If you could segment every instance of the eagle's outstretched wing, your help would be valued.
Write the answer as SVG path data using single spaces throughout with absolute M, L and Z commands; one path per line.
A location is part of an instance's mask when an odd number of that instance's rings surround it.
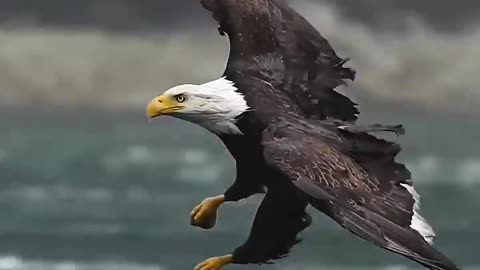
M 456 266 L 431 246 L 434 235 L 433 230 L 418 212 L 418 194 L 414 191 L 408 170 L 401 164 L 396 163 L 394 159 L 400 150 L 398 145 L 377 138 L 365 132 L 369 128 L 351 128 L 347 125 L 328 121 L 319 121 L 315 124 L 294 120 L 299 123 L 285 122 L 266 129 L 263 140 L 265 160 L 280 173 L 287 176 L 292 182 L 306 197 L 308 202 L 332 218 L 342 226 L 358 236 L 386 249 L 403 255 L 431 269 L 455 270 Z M 372 126 L 371 130 L 386 130 L 379 126 Z
M 231 48 L 225 76 L 237 84 L 242 80 L 247 80 L 252 76 L 270 83 L 275 88 L 287 95 L 301 109 L 305 116 L 317 119 L 334 118 L 346 121 L 354 121 L 359 113 L 354 102 L 334 90 L 338 86 L 344 84 L 346 80 L 354 80 L 355 71 L 343 66 L 348 59 L 343 59 L 337 56 L 327 40 L 309 23 L 299 14 L 292 9 L 282 0 L 202 0 L 203 6 L 211 12 L 220 25 L 221 32 L 228 34 Z M 253 90 L 245 88 L 239 88 L 243 93 L 248 94 Z

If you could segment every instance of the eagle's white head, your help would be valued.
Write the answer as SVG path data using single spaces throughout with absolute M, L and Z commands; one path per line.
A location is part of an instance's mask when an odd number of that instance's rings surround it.
M 200 85 L 187 84 L 174 87 L 166 91 L 160 96 L 156 97 L 150 101 L 146 108 L 147 117 L 153 118 L 162 115 L 167 115 L 186 120 L 200 125 L 214 133 L 219 134 L 242 134 L 236 124 L 237 117 L 246 112 L 249 108 L 244 97 L 234 85 L 234 83 L 224 78 Z

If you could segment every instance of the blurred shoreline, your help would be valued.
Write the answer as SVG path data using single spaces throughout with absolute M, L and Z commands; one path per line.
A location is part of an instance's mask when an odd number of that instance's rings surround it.
M 108 109 L 136 108 L 144 105 L 145 101 L 175 85 L 186 83 L 202 83 L 219 77 L 223 72 L 228 53 L 228 39 L 219 36 L 212 22 L 210 27 L 183 28 L 172 31 L 138 31 L 134 34 L 104 31 L 90 28 L 78 29 L 44 28 L 33 27 L 0 29 L 0 105 L 17 106 L 86 106 Z M 339 8 L 328 4 L 299 1 L 294 5 L 330 42 L 340 56 L 353 59 L 347 64 L 357 70 L 357 79 L 345 89 L 340 89 L 353 99 L 363 99 L 362 103 L 381 103 L 424 108 L 428 111 L 469 113 L 480 112 L 480 77 L 475 74 L 480 68 L 480 62 L 476 60 L 480 55 L 480 25 L 473 24 L 457 32 L 441 32 L 428 25 L 420 17 L 412 16 L 396 18 L 397 23 L 404 26 L 402 30 L 378 30 L 344 16 Z
M 7 0 L 0 2 L 0 23 L 12 27 L 24 26 L 59 27 L 72 29 L 90 27 L 112 31 L 137 31 L 145 29 L 158 30 L 186 28 L 197 28 L 211 23 L 206 11 L 202 9 L 199 0 L 141 0 L 94 0 L 72 1 L 45 0 L 38 2 L 27 0 Z M 428 23 L 443 31 L 458 31 L 465 25 L 475 23 L 479 16 L 478 2 L 474 0 L 459 0 L 454 3 L 431 0 L 418 1 L 414 0 L 366 0 L 362 1 L 342 0 L 322 0 L 321 4 L 335 6 L 341 11 L 342 16 L 357 20 L 362 23 L 372 27 L 396 26 L 396 19 L 414 14 L 421 17 Z M 295 7 L 300 6 L 304 3 L 319 3 L 319 0 L 285 0 Z

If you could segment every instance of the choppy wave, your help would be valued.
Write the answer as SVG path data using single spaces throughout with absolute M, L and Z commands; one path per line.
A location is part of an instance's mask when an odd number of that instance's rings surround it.
M 85 262 L 63 261 L 54 261 L 32 260 L 24 259 L 14 255 L 4 255 L 0 257 L 0 270 L 165 270 L 167 269 L 161 266 L 143 264 L 139 264 L 128 262 L 109 261 L 101 262 Z
M 176 166 L 176 178 L 182 181 L 200 183 L 210 183 L 219 180 L 220 176 L 225 170 L 221 163 L 215 162 L 219 159 L 214 157 L 210 153 L 204 149 L 189 148 L 180 150 L 176 148 L 171 148 L 153 149 L 144 145 L 135 145 L 127 148 L 123 151 L 119 153 L 115 152 L 107 154 L 103 161 L 104 166 L 110 171 L 121 171 L 131 165 L 150 166 Z
M 415 266 L 415 267 L 403 265 L 393 265 L 371 266 L 353 266 L 349 267 L 341 266 L 330 266 L 308 265 L 304 266 L 292 265 L 283 267 L 279 267 L 278 270 L 290 270 L 294 269 L 299 270 L 317 270 L 321 269 L 338 270 L 420 270 L 425 268 Z M 480 265 L 475 265 L 467 267 L 462 267 L 462 269 L 475 270 L 480 269 Z
M 127 148 L 123 153 L 119 152 L 105 154 L 105 158 L 99 161 L 106 170 L 97 172 L 97 177 L 101 178 L 113 171 L 119 176 L 126 175 L 130 177 L 137 174 L 135 166 L 142 168 L 144 177 L 159 170 L 163 175 L 171 167 L 174 171 L 168 183 L 180 183 L 195 184 L 196 188 L 203 186 L 207 187 L 224 182 L 227 184 L 232 180 L 224 175 L 229 175 L 230 164 L 219 156 L 215 157 L 209 152 L 199 149 L 184 149 L 180 151 L 173 149 L 162 149 L 162 153 L 135 145 L 134 149 Z M 175 193 L 163 193 L 159 196 L 159 190 L 150 190 L 144 181 L 131 182 L 126 187 L 120 179 L 114 182 L 109 182 L 109 187 L 98 186 L 101 182 L 89 182 L 84 186 L 80 186 L 73 181 L 68 181 L 69 174 L 61 174 L 60 178 L 51 181 L 35 184 L 22 185 L 20 184 L 9 187 L 5 187 L 0 190 L 0 201 L 16 201 L 28 203 L 65 200 L 76 201 L 86 201 L 98 203 L 116 202 L 120 199 L 127 203 L 155 202 L 157 204 L 163 204 L 183 199 Z M 480 187 L 480 157 L 476 156 L 465 157 L 461 159 L 431 155 L 411 157 L 404 162 L 412 173 L 416 185 L 423 186 L 443 185 L 461 187 Z M 51 160 L 58 165 L 58 169 L 62 169 L 62 163 L 69 164 L 70 160 Z M 37 177 L 42 177 L 41 172 L 34 171 Z M 55 175 L 55 172 L 44 172 L 48 175 Z M 132 152 L 141 151 L 141 155 Z
M 26 259 L 13 255 L 4 255 L 0 257 L 0 270 L 169 270 L 170 268 L 156 265 L 117 261 L 89 262 L 63 261 L 34 260 Z M 337 266 L 331 265 L 305 264 L 301 262 L 298 262 L 294 264 L 278 264 L 270 266 L 271 267 L 263 266 L 262 268 L 274 270 L 317 270 L 321 269 L 340 270 L 417 270 L 424 269 L 414 265 L 407 266 L 405 265 L 392 265 L 370 266 Z M 468 270 L 476 270 L 480 269 L 480 265 L 471 265 L 461 268 Z
M 429 156 L 423 156 L 407 161 L 408 168 L 412 171 L 414 179 L 418 185 L 450 184 L 451 185 L 468 187 L 474 185 L 480 185 L 480 157 L 466 157 L 463 159 L 455 160 L 445 157 Z
M 174 148 L 161 148 L 138 146 L 132 146 L 119 151 L 114 151 L 103 153 L 103 157 L 96 160 L 91 160 L 88 166 L 92 168 L 97 168 L 98 171 L 90 171 L 103 182 L 112 183 L 116 182 L 123 183 L 118 177 L 155 177 L 157 171 L 162 168 L 158 173 L 159 181 L 163 181 L 192 184 L 196 186 L 205 186 L 230 181 L 233 173 L 234 162 L 227 159 L 225 153 L 214 153 L 203 149 L 187 148 L 181 150 Z M 33 200 L 72 198 L 100 201 L 110 201 L 115 199 L 114 191 L 99 187 L 86 187 L 71 189 L 69 185 L 74 183 L 71 175 L 73 171 L 66 171 L 69 166 L 78 156 L 70 158 L 62 156 L 56 157 L 52 154 L 49 161 L 44 161 L 43 167 L 31 168 L 31 172 L 38 178 L 50 179 L 52 175 L 57 175 L 51 180 L 65 178 L 63 182 L 50 186 L 43 186 L 31 185 L 20 188 L 15 185 L 13 190 L 7 187 L 0 190 L 0 195 L 4 198 L 22 198 L 28 200 Z M 463 187 L 480 186 L 480 156 L 466 156 L 461 158 L 444 156 L 428 155 L 421 155 L 402 160 L 412 173 L 416 185 L 434 185 L 443 184 Z M 129 188 L 121 191 L 124 199 L 135 201 L 150 196 L 149 191 L 139 187 L 137 183 L 133 182 Z M 0 164 L 15 164 L 18 157 L 5 155 L 0 158 Z M 81 151 L 76 154 L 88 159 L 89 153 L 83 153 Z M 11 168 L 14 172 L 18 169 Z
M 0 103 L 5 104 L 21 104 L 25 105 L 52 104 L 68 106 L 89 105 L 101 107 L 120 107 L 143 106 L 149 98 L 176 84 L 188 82 L 201 82 L 215 78 L 222 72 L 227 54 L 227 42 L 219 37 L 215 29 L 198 29 L 170 34 L 160 34 L 149 36 L 116 35 L 88 30 L 82 31 L 68 31 L 41 29 L 0 31 Z M 480 103 L 480 77 L 474 73 L 480 69 L 480 62 L 476 60 L 480 55 L 480 26 L 453 33 L 440 33 L 414 17 L 395 19 L 403 21 L 385 23 L 387 29 L 389 24 L 404 25 L 403 30 L 373 30 L 338 13 L 335 8 L 326 4 L 303 2 L 295 2 L 295 7 L 311 21 L 331 42 L 343 56 L 351 56 L 351 64 L 360 72 L 351 95 L 355 95 L 357 91 L 380 100 L 415 104 L 433 109 L 460 111 L 477 111 Z

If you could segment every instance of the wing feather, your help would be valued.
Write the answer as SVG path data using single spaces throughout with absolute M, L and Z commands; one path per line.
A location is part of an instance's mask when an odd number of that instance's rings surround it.
M 253 77 L 271 83 L 273 87 L 285 95 L 300 108 L 305 116 L 314 119 L 334 118 L 346 121 L 353 121 L 357 119 L 358 110 L 355 103 L 343 95 L 335 91 L 338 86 L 343 85 L 349 80 L 355 80 L 355 70 L 343 66 L 348 60 L 339 57 L 326 39 L 305 19 L 281 0 L 202 0 L 203 6 L 210 11 L 220 25 L 221 33 L 227 33 L 230 41 L 230 54 L 224 75 L 229 79 L 240 85 L 243 80 L 249 80 Z M 249 88 L 239 87 L 240 91 L 247 95 L 253 91 Z
M 286 122 L 271 126 L 265 132 L 263 137 L 264 157 L 268 164 L 282 174 L 286 175 L 299 190 L 304 193 L 309 203 L 329 216 L 354 234 L 383 248 L 400 254 L 432 269 L 457 269 L 453 263 L 429 244 L 433 233 L 426 235 L 415 227 L 411 226 L 418 214 L 415 209 L 416 199 L 406 186 L 410 188 L 409 174 L 407 169 L 394 162 L 394 157 L 400 150 L 393 151 L 387 147 L 398 148 L 394 144 L 378 139 L 357 129 L 355 131 L 359 136 L 349 132 L 337 123 L 329 121 L 309 122 L 297 120 L 297 122 Z M 357 145 L 363 143 L 369 143 L 372 147 L 369 154 L 361 147 Z M 384 170 L 378 170 L 379 160 L 383 162 Z

